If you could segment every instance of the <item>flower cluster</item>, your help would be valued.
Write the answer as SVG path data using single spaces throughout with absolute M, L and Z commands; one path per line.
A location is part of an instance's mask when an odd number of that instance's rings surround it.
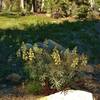
M 32 48 L 27 49 L 26 45 L 23 43 L 22 46 L 22 59 L 26 61 L 30 61 L 31 62 L 34 58 L 35 60 L 35 55 Z
M 53 50 L 53 54 L 52 52 L 51 56 L 54 61 L 55 65 L 57 65 L 61 64 L 61 60 L 59 52 L 55 47 Z

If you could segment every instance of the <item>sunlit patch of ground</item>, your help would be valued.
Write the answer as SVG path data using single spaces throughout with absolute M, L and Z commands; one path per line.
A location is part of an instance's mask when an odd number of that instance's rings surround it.
M 27 16 L 15 17 L 17 18 L 10 17 L 10 18 L 6 16 L 0 16 L 0 29 L 14 28 L 23 29 L 24 29 L 26 25 L 27 25 L 27 26 L 32 24 L 36 25 L 40 23 L 58 23 L 64 20 L 67 20 L 65 19 L 59 19 L 61 20 L 57 19 L 53 19 L 45 16 L 40 17 L 42 16 Z
M 0 97 L 0 100 L 47 100 L 47 97 L 45 96 L 35 96 L 29 95 L 27 96 L 22 96 L 22 97 L 20 96 L 16 97 L 18 96 L 6 96 Z

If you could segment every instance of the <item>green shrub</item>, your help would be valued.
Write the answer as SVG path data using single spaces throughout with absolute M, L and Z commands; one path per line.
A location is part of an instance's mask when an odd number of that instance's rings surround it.
M 82 70 L 80 69 L 85 66 L 87 63 L 87 58 L 84 54 L 80 55 L 77 53 L 77 49 L 75 47 L 71 52 L 69 49 L 65 49 L 67 50 L 62 54 L 55 48 L 53 49 L 51 53 L 49 53 L 45 50 L 41 48 L 38 48 L 38 46 L 36 46 L 32 48 L 27 49 L 27 48 L 24 43 L 23 45 L 22 53 L 21 57 L 23 60 L 24 66 L 25 64 L 24 68 L 26 75 L 29 81 L 31 80 L 32 81 L 36 81 L 40 83 L 41 85 L 45 85 L 45 81 L 48 80 L 49 83 L 51 88 L 55 88 L 59 90 L 65 86 L 66 84 L 69 85 L 73 82 L 78 78 L 79 78 L 78 72 Z
M 99 10 L 100 6 L 100 0 L 95 0 L 95 5 Z
M 61 14 L 63 17 L 67 17 L 67 16 L 71 15 L 71 11 L 70 6 L 71 6 L 71 2 L 68 1 L 70 0 L 60 0 L 59 3 L 59 9 L 61 10 Z
M 66 51 L 64 53 L 63 59 L 57 49 L 54 49 L 52 54 L 53 60 L 54 61 L 53 66 L 51 63 L 49 75 L 50 75 L 50 80 L 52 84 L 53 87 L 57 89 L 59 89 L 63 88 L 63 86 L 67 85 L 65 84 L 69 85 L 73 82 L 78 78 L 79 78 L 78 71 L 80 72 L 82 67 L 86 65 L 87 63 L 87 57 L 84 55 L 80 55 L 77 53 L 77 49 L 75 48 L 71 51 L 68 49 L 66 49 Z
M 46 12 L 51 14 L 55 6 L 55 1 L 53 0 L 45 0 L 44 5 L 44 9 Z
M 29 93 L 38 94 L 40 93 L 42 88 L 40 83 L 38 82 L 30 82 L 24 87 L 26 87 L 26 91 Z
M 71 13 L 68 12 L 70 12 L 69 7 L 70 4 L 68 0 L 45 0 L 45 8 L 46 12 L 52 14 L 53 19 L 54 18 L 58 18 L 67 16 Z
M 88 6 L 84 5 L 81 5 L 78 9 L 77 14 L 78 18 L 87 18 L 88 12 Z

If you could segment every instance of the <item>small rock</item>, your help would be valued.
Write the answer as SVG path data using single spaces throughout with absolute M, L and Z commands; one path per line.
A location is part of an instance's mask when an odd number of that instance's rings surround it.
M 13 73 L 9 75 L 5 78 L 8 80 L 12 82 L 18 82 L 21 78 L 21 76 L 20 75 L 16 73 Z

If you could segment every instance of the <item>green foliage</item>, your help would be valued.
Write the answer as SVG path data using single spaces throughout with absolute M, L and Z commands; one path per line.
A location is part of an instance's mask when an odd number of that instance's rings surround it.
M 22 42 L 22 41 L 34 43 L 35 42 L 44 41 L 44 39 L 49 38 L 55 41 L 56 41 L 62 45 L 67 48 L 73 49 L 76 45 L 78 48 L 79 52 L 83 52 L 88 55 L 90 59 L 89 58 L 90 63 L 94 63 L 92 64 L 99 63 L 100 61 L 100 39 L 99 35 L 95 29 L 95 24 L 99 21 L 89 20 L 71 22 L 65 21 L 59 24 L 57 23 L 61 20 L 54 20 L 54 19 L 43 16 L 33 16 L 17 17 L 14 15 L 3 15 L 1 16 L 0 17 L 0 57 L 0 62 L 1 62 L 0 66 L 1 66 L 0 74 L 1 79 L 5 79 L 5 77 L 9 74 L 13 72 L 17 72 L 21 75 L 23 75 L 22 70 L 23 72 L 23 64 L 19 64 L 21 63 L 20 58 L 18 62 L 14 61 L 17 59 L 16 56 L 16 52 L 20 46 Z M 9 63 L 8 61 L 9 57 L 12 57 L 12 61 L 11 59 Z M 15 63 L 16 67 L 11 66 Z M 45 78 L 43 75 L 42 79 Z M 27 67 L 29 66 L 28 64 Z M 20 74 L 19 72 L 20 70 Z
M 55 5 L 55 1 L 53 0 L 45 0 L 44 5 L 44 9 L 49 13 L 53 12 L 52 11 L 53 8 L 54 10 Z
M 58 89 L 64 88 L 62 87 L 66 85 L 71 85 L 71 83 L 72 83 L 77 79 L 79 78 L 78 71 L 81 71 L 81 68 L 87 64 L 87 57 L 84 55 L 80 55 L 77 53 L 77 49 L 75 47 L 71 52 L 69 49 L 66 49 L 65 53 L 64 51 L 64 57 L 62 58 L 59 52 L 57 51 L 59 50 L 54 49 L 53 53 L 52 54 L 53 59 L 54 63 L 53 66 L 51 63 L 50 70 L 50 80 L 52 84 L 52 87 Z
M 20 11 L 21 11 L 20 4 L 20 0 L 15 0 L 13 4 L 12 5 L 12 9 L 11 10 L 16 12 L 17 10 L 17 12 Z
M 22 44 L 22 47 L 24 47 L 22 50 L 22 52 L 21 56 L 23 60 L 24 64 L 25 74 L 26 72 L 27 77 L 29 80 L 38 81 L 41 85 L 45 85 L 45 81 L 48 80 L 51 88 L 55 88 L 59 90 L 60 89 L 67 84 L 68 85 L 69 85 L 73 82 L 74 82 L 76 78 L 80 78 L 78 76 L 78 71 L 81 71 L 81 68 L 85 66 L 86 66 L 87 62 L 87 58 L 84 54 L 80 55 L 77 53 L 77 49 L 75 47 L 71 52 L 68 48 L 64 53 L 64 54 L 63 58 L 59 51 L 55 48 L 53 49 L 52 53 L 48 53 L 43 49 L 37 47 L 37 46 L 30 49 L 26 49 L 25 44 L 24 45 L 24 46 Z M 30 52 L 31 49 L 31 54 Z
M 61 10 L 63 16 L 69 16 L 71 14 L 70 9 L 70 7 L 71 3 L 67 0 L 61 0 L 59 6 Z
M 49 13 L 54 14 L 51 16 L 57 16 L 58 13 L 58 18 L 62 16 L 63 17 L 68 16 L 69 6 L 70 4 L 68 0 L 45 0 L 44 7 L 45 5 L 45 10 Z
M 40 83 L 38 82 L 28 82 L 25 86 L 26 90 L 28 93 L 39 94 L 41 91 L 42 87 Z
M 100 0 L 95 0 L 95 4 L 97 8 L 100 8 Z
M 20 1 L 18 0 L 3 0 L 4 6 L 3 10 L 4 9 L 8 11 L 20 11 Z
M 78 8 L 77 15 L 79 18 L 86 18 L 88 14 L 89 9 L 88 11 L 88 6 L 82 5 Z
M 63 0 L 45 0 L 44 6 L 46 11 L 47 12 L 53 15 L 51 16 L 54 18 L 64 17 L 72 15 L 73 16 L 75 16 L 77 14 L 79 18 L 86 18 L 88 14 L 87 15 L 88 11 L 89 7 L 90 9 L 89 2 L 85 0 L 81 1 L 77 1 Z
M 86 18 L 87 14 L 87 11 L 86 10 L 88 5 L 88 8 L 92 8 L 90 6 L 89 0 L 43 0 L 45 1 L 39 0 L 25 0 L 24 3 L 24 7 L 22 10 L 21 7 L 20 0 L 3 0 L 5 5 L 5 7 L 2 7 L 6 10 L 4 11 L 12 11 L 17 12 L 15 11 L 20 12 L 20 11 L 22 12 L 24 16 L 28 14 L 26 13 L 31 14 L 33 14 L 34 11 L 38 13 L 45 12 L 52 15 L 53 18 L 57 18 L 70 16 L 74 16 L 76 15 L 76 11 L 78 16 L 84 18 L 82 17 Z M 99 8 L 100 4 L 100 1 L 98 0 L 96 0 L 95 3 L 95 7 L 98 8 Z M 78 10 L 78 12 L 76 8 L 80 8 Z M 33 4 L 33 9 L 32 7 Z M 84 8 L 83 6 L 84 4 Z

